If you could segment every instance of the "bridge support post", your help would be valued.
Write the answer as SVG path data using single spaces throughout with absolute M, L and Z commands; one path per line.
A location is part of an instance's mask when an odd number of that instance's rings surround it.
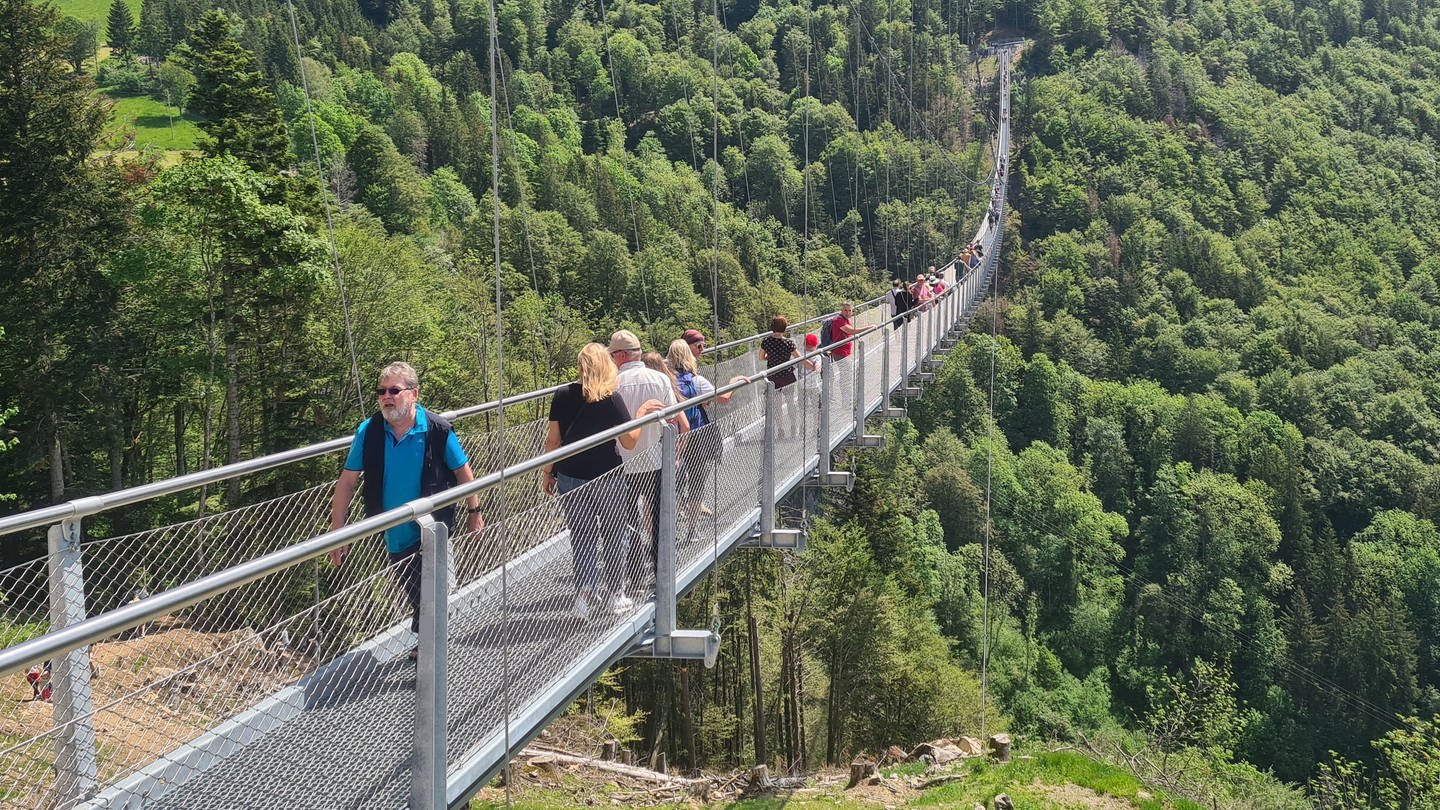
M 443 810 L 446 806 L 446 725 L 447 693 L 445 679 L 447 666 L 449 530 L 447 526 L 427 514 L 418 520 L 421 531 L 421 586 L 419 644 L 416 679 L 417 690 L 413 756 L 411 766 L 410 810 Z
M 96 792 L 98 775 L 89 646 L 65 654 L 52 662 L 51 676 L 56 753 L 57 794 L 65 800 L 84 801 Z M 48 529 L 51 629 L 59 629 L 86 620 L 86 598 L 81 549 L 82 527 L 80 517 L 70 517 Z
M 707 668 L 713 666 L 719 651 L 719 635 L 711 630 L 677 630 L 678 568 L 677 537 L 678 511 L 678 477 L 675 463 L 662 463 L 660 474 L 660 497 L 657 506 L 659 523 L 655 559 L 655 620 L 653 637 L 641 646 L 636 655 L 661 658 L 702 660 Z M 674 425 L 665 423 L 661 443 L 661 459 L 677 459 L 678 431 Z M 767 396 L 767 406 L 773 402 L 773 396 Z
M 882 340 L 881 395 L 880 414 L 883 418 L 890 419 L 902 418 L 906 415 L 904 409 L 891 406 L 891 398 L 893 387 L 891 383 L 892 377 L 891 371 L 892 365 L 891 353 L 892 333 L 899 339 L 903 356 L 904 346 L 903 337 L 899 337 L 899 329 L 892 329 L 888 331 L 882 330 Z
M 778 498 L 776 478 L 775 426 L 779 416 L 779 392 L 766 381 L 764 389 L 764 423 L 762 431 L 762 457 L 758 490 L 760 515 L 759 532 L 741 543 L 745 546 L 754 547 L 804 549 L 804 533 L 795 529 L 777 529 L 774 524 Z
M 943 329 L 944 316 L 948 308 L 948 298 L 940 298 L 933 309 L 933 320 L 929 344 L 929 358 L 933 360 Z
M 932 298 L 932 305 L 921 313 L 915 337 L 914 379 L 919 382 L 932 382 L 935 374 L 924 370 L 930 347 L 930 338 L 936 318 L 937 311 Z M 919 389 L 916 390 L 915 396 L 919 396 Z
M 655 620 L 657 645 L 668 644 L 668 638 L 676 630 L 677 530 L 677 491 L 678 479 L 675 460 L 677 456 L 677 427 L 667 422 L 663 428 L 661 440 L 661 460 L 658 512 L 658 533 L 655 557 L 655 585 L 656 603 Z
M 866 348 L 864 340 L 856 340 L 853 355 L 858 359 L 855 366 L 854 426 L 852 436 L 851 445 L 855 447 L 866 447 L 877 448 L 883 446 L 883 437 L 879 435 L 865 435 L 865 428 L 868 406 L 866 388 Z M 882 379 L 882 397 L 881 408 L 885 405 L 883 393 L 883 377 Z
M 917 373 L 921 371 L 926 354 L 924 343 L 932 309 L 922 309 L 917 320 L 917 327 L 914 334 L 913 371 Z
M 832 404 L 832 395 L 835 389 L 833 378 L 836 374 L 835 362 L 831 356 L 822 354 L 822 363 L 819 424 L 820 438 L 817 449 L 818 455 L 817 477 L 820 485 L 827 486 L 844 487 L 848 492 L 853 486 L 853 477 L 851 473 L 833 471 L 831 465 L 831 438 L 834 406 Z
M 912 342 L 918 348 L 921 313 L 917 311 L 914 315 L 914 319 L 906 324 L 904 328 L 904 334 L 900 336 L 900 362 L 899 385 L 896 392 L 902 399 L 919 397 L 921 393 L 920 389 L 911 385 L 911 365 L 910 356 Z M 900 410 L 899 414 L 889 414 L 899 418 L 907 415 L 904 409 L 890 409 L 890 411 Z M 915 340 L 911 340 L 911 333 L 915 334 Z

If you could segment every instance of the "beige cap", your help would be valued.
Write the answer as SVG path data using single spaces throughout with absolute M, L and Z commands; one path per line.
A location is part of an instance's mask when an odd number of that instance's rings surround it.
M 612 334 L 608 348 L 612 351 L 620 350 L 633 351 L 641 351 L 641 345 L 637 337 L 633 332 L 628 330 L 619 330 Z

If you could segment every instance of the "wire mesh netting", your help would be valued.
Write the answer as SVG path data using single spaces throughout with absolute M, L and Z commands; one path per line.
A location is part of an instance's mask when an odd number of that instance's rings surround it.
M 391 559 L 379 534 L 355 541 L 342 566 L 318 558 L 279 570 L 66 656 L 85 670 L 83 679 L 67 668 L 66 685 L 89 681 L 85 711 L 62 713 L 43 660 L 29 663 L 34 679 L 0 692 L 0 806 L 65 808 L 84 796 L 96 807 L 138 802 L 148 807 L 399 807 L 407 802 L 416 728 L 414 600 L 421 566 L 414 558 Z M 576 677 L 576 665 L 608 638 L 630 638 L 655 591 L 656 542 L 673 536 L 682 590 L 750 533 L 761 508 L 767 412 L 762 380 L 708 406 L 712 422 L 678 437 L 673 458 L 662 458 L 658 442 L 635 463 L 589 481 L 564 481 L 554 497 L 541 492 L 535 471 L 510 476 L 480 494 L 484 528 L 450 537 L 446 753 L 452 766 Z M 322 481 L 290 493 L 153 529 L 81 542 L 74 603 L 84 616 L 98 614 L 326 532 L 335 482 Z M 860 327 L 878 326 L 850 356 L 798 372 L 796 381 L 774 393 L 773 480 L 782 491 L 803 482 L 821 455 L 856 428 L 858 370 L 864 366 L 861 415 L 888 404 L 888 391 L 907 383 L 934 345 L 984 292 L 979 272 L 960 280 L 954 307 L 941 298 L 930 310 L 896 323 L 883 304 L 857 315 Z M 504 422 L 494 413 L 457 422 L 457 432 L 478 476 L 537 456 L 549 425 L 544 418 Z M 50 626 L 49 558 L 0 571 L 0 639 L 6 647 L 45 632 Z M 718 385 L 760 370 L 754 345 L 700 371 Z M 57 741 L 93 731 L 93 787 L 84 759 L 57 760 Z M 674 526 L 660 526 L 662 486 L 674 485 Z

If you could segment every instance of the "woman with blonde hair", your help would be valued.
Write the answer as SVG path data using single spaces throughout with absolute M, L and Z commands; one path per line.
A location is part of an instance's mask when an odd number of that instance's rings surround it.
M 708 408 L 714 406 L 694 405 L 684 411 L 691 427 L 685 446 L 681 453 L 678 498 L 682 513 L 688 513 L 692 521 L 702 516 L 712 515 L 713 511 L 704 501 L 704 488 L 710 467 L 719 456 L 721 438 L 712 431 L 696 432 L 713 421 Z M 690 344 L 685 338 L 674 340 L 669 346 L 667 360 L 675 375 L 680 400 L 713 394 L 716 389 L 712 382 L 698 372 L 698 367 Z M 714 399 L 713 404 L 723 404 L 729 401 L 733 392 L 728 392 Z
M 611 440 L 557 461 L 542 471 L 541 489 L 547 494 L 558 494 L 570 533 L 576 589 L 574 616 L 586 621 L 597 586 L 597 552 L 603 532 L 612 535 L 606 547 L 606 580 L 612 591 L 617 589 L 624 557 L 625 527 L 602 525 L 601 514 L 617 512 L 625 495 L 616 475 L 607 474 L 622 464 L 615 443 L 633 450 L 640 437 L 640 426 Z M 557 389 L 552 400 L 544 453 L 574 443 L 632 420 L 631 416 L 617 390 L 617 371 L 605 346 L 594 342 L 586 344 L 577 355 L 578 381 Z M 637 419 L 665 408 L 659 400 L 645 401 L 633 416 Z

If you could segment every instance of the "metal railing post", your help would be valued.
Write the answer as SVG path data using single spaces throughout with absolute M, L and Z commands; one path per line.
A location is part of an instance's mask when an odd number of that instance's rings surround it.
M 783 395 L 766 380 L 764 384 L 764 423 L 762 427 L 762 456 L 759 473 L 758 502 L 760 515 L 758 532 L 741 542 L 739 546 L 755 548 L 773 548 L 799 551 L 805 548 L 805 536 L 802 530 L 794 529 L 776 529 L 775 516 L 778 498 L 776 476 L 775 425 L 780 413 L 779 397 Z M 678 631 L 681 635 L 687 631 Z
M 446 734 L 447 692 L 445 679 L 447 668 L 449 528 L 429 514 L 417 520 L 421 530 L 421 593 L 416 686 L 417 690 L 414 738 L 414 755 L 411 772 L 411 810 L 443 810 L 446 806 Z
M 852 355 L 856 358 L 856 362 L 853 382 L 855 391 L 854 402 L 854 422 L 853 435 L 858 442 L 864 433 L 865 417 L 867 410 L 867 395 L 865 389 L 865 376 L 866 349 L 864 341 L 858 339 L 854 344 Z
M 676 469 L 678 431 L 674 425 L 667 422 L 663 428 L 661 440 L 661 458 L 659 502 L 657 506 L 659 521 L 656 554 L 655 591 L 656 595 L 655 628 L 657 643 L 668 643 L 676 628 L 677 534 L 677 493 L 678 477 Z
M 821 370 L 819 420 L 818 465 L 817 469 L 822 482 L 831 471 L 830 462 L 830 447 L 832 420 L 832 412 L 831 397 L 833 389 L 834 363 L 833 358 L 827 354 L 821 354 Z
M 834 424 L 834 407 L 831 402 L 834 389 L 833 377 L 838 373 L 835 362 L 829 355 L 822 355 L 820 422 L 820 442 L 818 447 L 817 474 L 818 482 L 823 486 L 841 486 L 849 490 L 853 485 L 853 474 L 848 472 L 835 472 L 832 467 L 831 453 L 832 441 L 832 428 Z
M 762 537 L 773 534 L 776 503 L 776 491 L 775 470 L 776 464 L 775 441 L 775 425 L 778 415 L 778 392 L 771 381 L 764 381 L 764 423 L 762 431 L 762 458 L 758 491 L 760 514 L 760 533 Z
M 925 353 L 923 346 L 929 310 L 922 309 L 918 316 L 914 337 L 913 366 L 911 373 L 919 372 L 922 370 Z
M 880 372 L 881 411 L 883 411 L 888 405 L 889 396 L 890 364 L 891 347 L 890 334 L 894 329 L 886 329 L 882 327 L 881 331 L 882 349 L 882 362 Z
M 906 321 L 902 329 L 904 332 L 900 338 L 901 349 L 900 356 L 900 372 L 899 377 L 902 390 L 908 385 L 909 371 L 909 348 L 910 342 L 908 339 L 910 329 L 914 321 Z M 911 317 L 919 317 L 917 314 Z
M 98 772 L 90 662 L 90 648 L 86 646 L 68 652 L 53 661 L 51 677 L 56 752 L 55 761 L 58 795 L 77 802 L 90 797 L 96 790 Z M 48 532 L 51 630 L 70 626 L 86 620 L 86 597 L 81 550 L 82 528 L 80 517 L 70 517 L 51 527 Z

